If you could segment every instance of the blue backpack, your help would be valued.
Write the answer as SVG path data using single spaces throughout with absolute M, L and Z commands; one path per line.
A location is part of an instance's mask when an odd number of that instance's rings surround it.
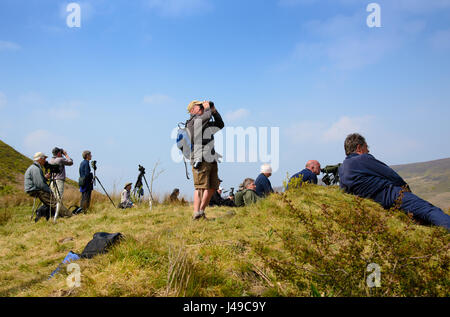
M 189 176 L 187 168 L 186 160 L 189 161 L 194 147 L 192 142 L 191 141 L 190 135 L 187 129 L 187 125 L 189 121 L 185 122 L 187 123 L 178 123 L 177 141 L 176 141 L 178 149 L 182 152 L 183 157 L 183 161 L 185 166 L 186 175 L 187 179 L 190 179 Z

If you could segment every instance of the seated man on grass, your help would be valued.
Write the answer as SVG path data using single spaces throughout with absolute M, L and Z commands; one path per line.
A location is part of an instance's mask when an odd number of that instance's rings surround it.
M 268 164 L 263 164 L 261 167 L 261 172 L 256 179 L 255 184 L 256 185 L 255 190 L 258 196 L 263 197 L 265 197 L 274 192 L 269 177 L 271 177 L 272 173 L 272 167 Z
M 306 182 L 316 184 L 318 183 L 317 175 L 319 175 L 321 171 L 321 166 L 319 162 L 315 160 L 311 160 L 307 162 L 305 169 L 293 175 L 289 180 L 289 181 L 288 185 L 290 184 L 293 179 L 300 178 L 301 176 L 302 182 Z M 290 187 L 288 186 L 286 188 L 287 189 Z
M 32 165 L 26 170 L 24 177 L 24 189 L 26 193 L 32 197 L 37 198 L 46 206 L 49 208 L 51 213 L 55 212 L 56 208 L 59 207 L 59 216 L 64 217 L 71 217 L 72 214 L 53 193 L 47 183 L 47 179 L 50 177 L 50 173 L 44 176 L 43 170 L 42 169 L 46 162 L 47 156 L 41 152 L 39 152 L 34 155 L 34 161 Z M 36 220 L 37 221 L 42 215 L 38 214 Z
M 261 199 L 257 194 L 255 190 L 256 190 L 255 180 L 248 178 L 246 179 L 245 179 L 243 184 L 244 188 L 244 190 L 237 192 L 235 196 L 235 205 L 238 207 L 248 206 L 255 203 Z
M 119 208 L 123 209 L 132 208 L 135 206 L 133 202 L 131 200 L 131 191 L 132 183 L 127 183 L 124 188 L 124 189 L 121 194 L 121 201 L 119 205 Z
M 450 231 L 450 216 L 446 214 L 440 209 L 425 201 L 415 195 L 411 192 L 407 183 L 392 169 L 385 164 L 369 154 L 368 146 L 364 137 L 356 133 L 350 135 L 346 138 L 344 147 L 347 156 L 339 170 L 340 186 L 348 193 L 366 198 L 370 198 L 382 205 L 386 210 L 394 206 L 408 213 L 412 213 L 413 217 L 417 218 L 426 223 L 444 227 Z

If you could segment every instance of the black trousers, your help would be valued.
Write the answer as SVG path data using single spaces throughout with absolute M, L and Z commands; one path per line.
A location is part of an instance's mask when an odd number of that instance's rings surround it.
M 87 211 L 89 209 L 91 200 L 91 196 L 92 190 L 88 190 L 84 192 L 83 191 L 81 198 L 80 207 L 85 211 Z

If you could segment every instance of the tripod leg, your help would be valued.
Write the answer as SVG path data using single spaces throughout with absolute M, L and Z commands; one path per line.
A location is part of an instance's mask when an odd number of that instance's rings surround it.
M 95 178 L 101 186 L 103 190 L 111 202 L 115 208 L 117 208 L 112 200 L 108 194 L 100 181 L 96 175 Z
M 60 202 L 57 202 L 56 207 L 54 219 L 54 223 L 56 223 L 56 220 L 58 216 L 61 204 Z

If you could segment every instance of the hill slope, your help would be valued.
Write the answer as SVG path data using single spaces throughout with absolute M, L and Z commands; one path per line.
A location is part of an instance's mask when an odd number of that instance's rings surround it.
M 450 235 L 442 228 L 419 226 L 400 211 L 385 211 L 376 203 L 342 193 L 339 189 L 307 184 L 300 189 L 294 189 L 286 193 L 273 195 L 255 205 L 234 210 L 235 215 L 229 214 L 229 208 L 212 208 L 207 211 L 208 217 L 216 217 L 216 221 L 203 221 L 195 222 L 191 220 L 192 207 L 158 205 L 150 212 L 146 205 L 127 211 L 112 209 L 110 204 L 94 202 L 94 209 L 88 214 L 60 220 L 56 225 L 42 220 L 36 224 L 29 220 L 28 207 L 11 207 L 3 212 L 10 212 L 10 218 L 0 223 L 0 296 L 254 296 L 449 296 Z M 77 261 L 81 270 L 81 287 L 70 290 L 66 284 L 66 266 L 54 279 L 46 279 L 70 250 L 80 253 L 95 232 L 121 232 L 126 238 L 107 253 L 88 260 Z M 368 275 L 367 268 L 370 263 L 377 263 L 382 269 L 381 288 L 369 288 L 366 283 Z
M 410 186 L 413 192 L 419 196 L 444 209 L 450 208 L 450 158 L 420 163 L 390 166 L 401 175 Z
M 24 175 L 27 169 L 33 162 L 33 161 L 15 150 L 10 146 L 0 140 L 0 205 L 5 204 L 12 205 L 29 202 L 32 199 L 24 193 L 23 189 Z M 64 205 L 69 206 L 79 204 L 80 196 L 77 183 L 70 179 L 66 179 L 64 198 Z M 97 192 L 94 192 L 94 196 L 104 196 Z

